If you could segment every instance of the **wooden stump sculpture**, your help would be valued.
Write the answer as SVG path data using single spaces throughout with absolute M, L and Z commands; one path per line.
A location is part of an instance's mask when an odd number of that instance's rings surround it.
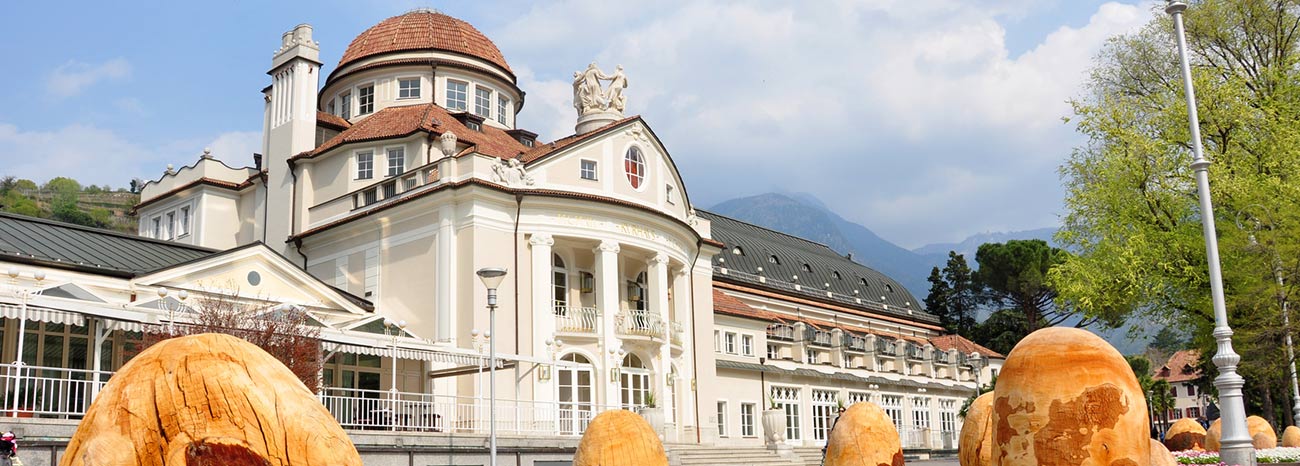
M 1263 418 L 1259 416 L 1249 416 L 1247 419 L 1247 426 L 1254 448 L 1260 449 L 1277 448 L 1277 436 L 1275 431 L 1271 425 Z
M 317 398 L 280 362 L 256 346 L 230 335 L 206 334 L 164 340 L 139 354 L 116 373 L 96 398 L 69 443 L 60 466 L 94 466 L 143 465 L 160 466 L 241 465 L 330 465 L 361 466 L 361 460 L 352 442 Z
M 996 385 L 992 421 L 994 436 L 992 457 L 994 463 L 1003 466 L 1145 465 L 1150 462 L 1151 448 L 1147 420 L 1147 409 L 1143 392 L 1129 366 L 1120 353 L 1096 335 L 1081 329 L 1053 327 L 1033 332 L 1016 345 L 1007 358 Z
M 601 413 L 591 421 L 581 439 L 574 457 L 573 466 L 668 466 L 668 459 L 662 444 L 650 425 L 639 415 L 626 410 L 612 410 Z
M 1165 445 L 1154 439 L 1150 439 L 1150 466 L 1179 466 L 1177 459 L 1175 459 L 1170 450 L 1165 447 Z
M 1207 429 L 1206 439 L 1204 447 L 1207 451 L 1219 451 L 1221 446 L 1220 444 L 1221 436 L 1221 419 L 1217 419 L 1212 422 L 1208 430 Z
M 1300 429 L 1296 426 L 1288 426 L 1283 432 L 1281 443 L 1283 447 L 1300 447 Z
M 988 392 L 976 398 L 969 407 L 960 432 L 958 453 L 960 466 L 992 466 L 991 456 L 993 431 L 990 427 L 993 400 L 995 395 L 993 392 Z
M 841 415 L 829 437 L 823 461 L 823 466 L 904 466 L 904 461 L 899 434 L 892 421 L 884 411 L 873 403 L 861 402 L 852 405 Z
M 1191 450 L 1197 447 L 1205 445 L 1206 429 L 1192 418 L 1183 418 L 1173 423 L 1173 424 L 1165 435 L 1164 446 L 1171 451 L 1178 451 Z

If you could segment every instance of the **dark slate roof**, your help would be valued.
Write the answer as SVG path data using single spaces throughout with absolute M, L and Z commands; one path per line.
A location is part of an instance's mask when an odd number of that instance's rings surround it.
M 214 254 L 216 250 L 145 238 L 133 235 L 8 213 L 0 212 L 0 261 L 27 263 L 122 277 L 131 277 Z
M 700 216 L 711 222 L 712 239 L 725 243 L 725 249 L 714 258 L 714 279 L 742 284 L 797 296 L 925 322 L 937 322 L 937 318 L 923 311 L 923 305 L 900 283 L 879 272 L 840 255 L 825 245 L 706 211 L 696 211 Z M 766 282 L 759 282 L 759 266 Z M 728 274 L 718 273 L 720 268 L 727 268 Z

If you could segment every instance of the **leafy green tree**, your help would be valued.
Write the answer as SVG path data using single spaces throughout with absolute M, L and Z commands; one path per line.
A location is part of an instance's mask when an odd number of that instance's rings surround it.
M 942 271 L 937 267 L 933 268 L 928 280 L 931 284 L 930 292 L 925 299 L 926 309 L 940 318 L 941 325 L 950 332 L 969 338 L 974 334 L 977 325 L 978 299 L 978 286 L 973 280 L 973 274 L 963 255 L 950 251 L 948 261 Z
M 1023 313 L 1013 309 L 1003 309 L 991 313 L 989 317 L 977 327 L 973 340 L 985 347 L 1005 355 L 1010 353 L 1017 343 L 1029 333 Z
M 23 195 L 18 190 L 9 190 L 0 197 L 0 210 L 7 212 L 36 217 L 42 216 L 42 212 L 38 204 L 33 200 Z
M 82 188 L 81 184 L 71 178 L 61 177 L 55 177 L 47 182 L 43 188 L 48 191 L 58 194 L 75 193 L 81 192 Z
M 974 279 L 983 287 L 985 299 L 991 304 L 1003 309 L 1013 309 L 1023 315 L 1025 334 L 1044 327 L 1062 324 L 1073 316 L 1069 309 L 1058 307 L 1055 301 L 1058 292 L 1047 280 L 1049 270 L 1065 261 L 1067 253 L 1057 248 L 1049 246 L 1044 240 L 1010 240 L 1005 243 L 985 243 L 978 248 L 976 257 L 980 267 Z M 1085 318 L 1075 324 L 1084 327 L 1097 319 Z
M 1088 142 L 1076 149 L 1060 169 L 1066 192 L 1064 225 L 1057 239 L 1076 254 L 1051 272 L 1050 279 L 1060 293 L 1060 300 L 1088 317 L 1110 321 L 1136 316 L 1176 327 L 1192 335 L 1192 345 L 1213 355 L 1213 318 L 1198 198 L 1193 177 L 1187 115 L 1171 23 L 1166 15 L 1158 15 L 1139 32 L 1112 40 L 1101 53 L 1080 98 L 1072 102 L 1075 123 Z M 1289 303 L 1300 266 L 1300 167 L 1300 26 L 1300 7 L 1292 0 L 1193 0 L 1184 15 L 1205 152 L 1212 165 L 1209 170 L 1226 296 L 1236 351 L 1243 356 L 1238 370 L 1248 380 L 1246 399 L 1269 413 L 1280 409 L 1270 399 L 1283 382 L 1277 348 L 1284 332 L 1279 314 L 1282 303 Z M 1285 287 L 1278 286 L 1273 274 L 1275 265 L 1282 269 Z
M 13 187 L 15 189 L 28 191 L 32 191 L 38 189 L 37 184 L 31 180 L 27 179 L 17 179 Z

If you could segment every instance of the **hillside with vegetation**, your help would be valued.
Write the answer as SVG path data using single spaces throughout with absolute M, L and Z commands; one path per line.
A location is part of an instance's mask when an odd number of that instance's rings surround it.
M 137 220 L 131 209 L 139 200 L 139 194 L 132 189 L 90 185 L 83 186 L 75 180 L 64 177 L 57 177 L 40 184 L 28 179 L 21 179 L 11 176 L 0 177 L 0 211 L 54 220 L 92 227 L 105 228 L 133 234 L 137 231 Z

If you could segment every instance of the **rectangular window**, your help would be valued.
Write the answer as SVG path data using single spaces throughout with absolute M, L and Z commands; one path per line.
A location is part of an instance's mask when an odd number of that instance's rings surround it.
M 728 354 L 736 354 L 737 350 L 736 344 L 736 340 L 737 334 L 733 332 L 727 332 L 724 338 L 724 342 L 725 352 Z
M 326 105 L 326 112 L 332 115 L 337 115 L 336 110 L 336 105 L 334 100 L 330 100 Z
M 726 421 L 727 411 L 727 401 L 717 401 L 717 419 L 719 434 L 720 437 L 726 437 L 727 435 Z
M 741 435 L 745 437 L 755 437 L 756 435 L 755 421 L 756 415 L 756 405 L 753 403 L 740 403 L 740 421 Z
M 414 99 L 420 97 L 420 78 L 409 78 L 407 79 L 398 79 L 399 90 L 398 99 Z
M 767 359 L 772 360 L 779 359 L 779 350 L 775 345 L 769 344 L 767 346 Z
M 489 118 L 491 109 L 492 97 L 492 90 L 476 86 L 475 91 L 475 108 L 474 113 L 485 118 Z
M 597 180 L 597 162 L 593 160 L 581 160 L 580 165 L 580 174 L 582 179 L 589 180 Z
M 508 109 L 510 100 L 503 96 L 498 96 L 498 101 L 497 118 L 498 122 L 504 125 L 508 125 L 507 121 Z
M 741 335 L 741 353 L 745 356 L 754 356 L 753 349 L 754 337 L 751 335 Z
M 173 236 L 175 221 L 175 212 L 169 212 L 166 216 L 166 221 L 164 226 L 166 231 L 166 239 L 170 240 L 175 238 L 174 234 Z
M 929 399 L 918 397 L 913 399 L 912 408 L 913 427 L 918 430 L 925 430 L 930 428 L 930 422 Z
M 1196 419 L 1200 418 L 1200 407 L 1187 407 L 1186 410 L 1186 417 Z
M 721 332 L 715 330 L 714 336 L 715 344 L 715 352 L 722 352 L 722 339 Z
M 161 224 L 162 220 L 161 217 L 155 217 L 152 221 L 153 228 L 152 229 L 152 237 L 156 239 L 162 239 L 162 228 Z
M 345 119 L 350 119 L 352 114 L 351 112 L 352 106 L 351 93 L 345 93 L 340 96 L 340 107 L 341 117 Z
M 374 85 L 367 85 L 358 89 L 358 115 L 366 115 L 374 112 Z
M 881 395 L 882 402 L 881 406 L 894 424 L 897 429 L 902 430 L 902 396 L 894 395 Z
M 1196 395 L 1196 387 L 1192 385 L 1187 385 L 1187 395 L 1190 397 L 1195 397 Z
M 465 110 L 467 97 L 467 83 L 448 80 L 446 94 L 446 108 L 454 110 Z
M 363 205 L 369 205 L 375 203 L 378 199 L 377 194 L 377 190 L 374 188 L 366 190 L 363 194 Z
M 185 206 L 180 209 L 179 228 L 179 236 L 189 235 L 190 223 L 190 207 Z
M 404 171 L 404 165 L 405 159 L 404 152 L 404 148 L 399 147 L 395 148 L 391 148 L 387 150 L 387 160 L 388 164 L 387 171 L 387 176 L 396 176 L 401 175 Z
M 382 186 L 384 199 L 388 199 L 396 196 L 397 192 L 397 183 L 395 180 L 390 182 L 384 183 Z
M 770 395 L 772 402 L 776 405 L 778 409 L 784 412 L 786 419 L 786 439 L 796 441 L 801 440 L 800 389 L 791 387 L 777 387 L 775 386 L 771 388 Z
M 951 400 L 941 400 L 940 405 L 941 425 L 940 427 L 942 432 L 956 432 L 956 414 L 957 410 L 955 401 Z
M 819 361 L 818 352 L 810 347 L 805 350 L 805 363 L 810 364 L 817 364 Z
M 358 152 L 356 156 L 357 164 L 357 174 L 356 178 L 360 180 L 369 179 L 373 178 L 373 153 L 368 151 L 366 152 Z
M 812 404 L 813 438 L 815 441 L 824 442 L 828 440 L 832 424 L 837 413 L 837 392 L 829 390 L 812 390 Z
M 666 185 L 666 201 L 670 204 L 675 204 L 674 195 L 674 188 L 670 185 Z

